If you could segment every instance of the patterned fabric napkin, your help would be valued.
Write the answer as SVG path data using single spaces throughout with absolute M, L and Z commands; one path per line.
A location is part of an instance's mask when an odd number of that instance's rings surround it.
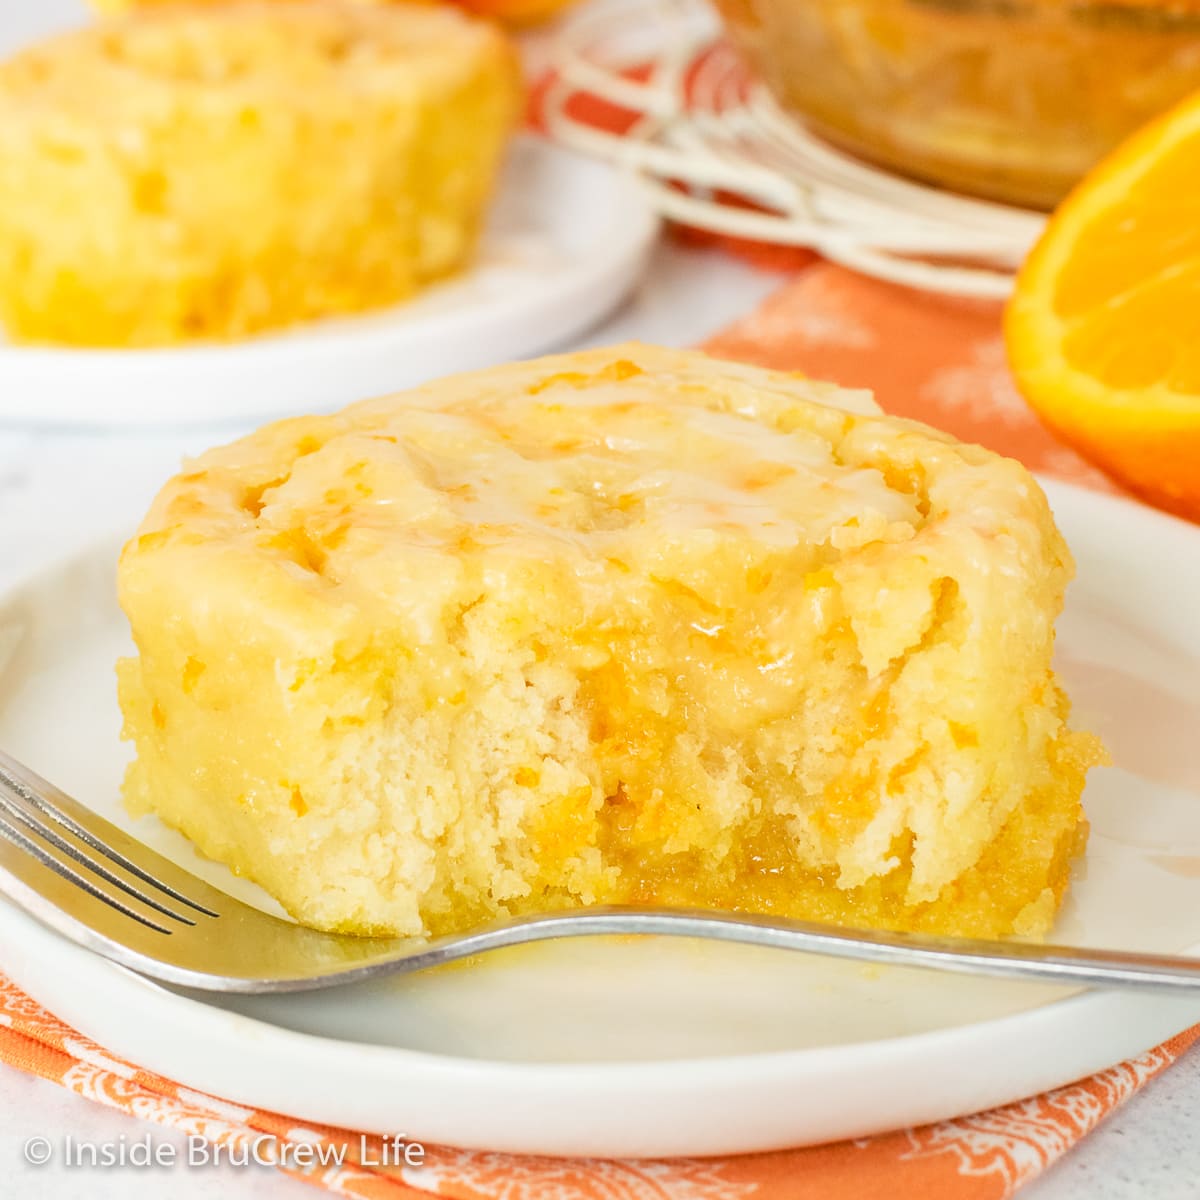
M 429 1146 L 421 1167 L 380 1167 L 361 1163 L 359 1133 L 313 1125 L 208 1096 L 124 1062 L 65 1025 L 0 975 L 0 1062 L 39 1075 L 100 1103 L 240 1151 L 264 1136 L 274 1145 L 305 1143 L 325 1150 L 311 1169 L 279 1168 L 338 1195 L 388 1200 L 428 1193 L 457 1200 L 834 1200 L 891 1200 L 898 1196 L 921 1196 L 925 1200 L 1002 1200 L 1048 1167 L 1200 1038 L 1200 1025 L 1145 1054 L 1078 1083 L 1002 1108 L 939 1124 L 826 1146 L 729 1158 L 651 1161 L 559 1160 Z M 886 411 L 923 420 L 1022 460 L 1031 467 L 1094 487 L 1115 490 L 1109 481 L 1043 430 L 1016 393 L 1005 367 L 997 305 L 947 300 L 864 279 L 799 252 L 739 246 L 739 252 L 792 272 L 790 280 L 759 309 L 706 343 L 711 353 L 872 388 Z M 619 129 L 627 118 L 617 110 L 591 105 L 596 123 Z M 380 1160 L 381 1148 L 368 1137 L 368 1160 Z M 723 241 L 684 231 L 695 242 Z
M 708 341 L 705 348 L 713 354 L 871 389 L 887 413 L 920 420 L 1024 462 L 1029 468 L 1097 489 L 1118 492 L 1115 484 L 1054 437 L 1041 424 L 1016 389 L 1005 360 L 999 304 L 946 297 L 879 282 L 823 262 L 813 262 L 752 313 Z

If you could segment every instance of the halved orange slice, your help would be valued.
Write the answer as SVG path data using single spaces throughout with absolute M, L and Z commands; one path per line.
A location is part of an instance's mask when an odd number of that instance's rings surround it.
M 1006 338 L 1010 361 L 1023 394 L 1045 422 L 1083 454 L 1139 495 L 1178 514 L 1200 520 L 1200 98 L 1198 94 L 1136 133 L 1088 175 L 1058 209 L 1022 269 L 1006 314 Z

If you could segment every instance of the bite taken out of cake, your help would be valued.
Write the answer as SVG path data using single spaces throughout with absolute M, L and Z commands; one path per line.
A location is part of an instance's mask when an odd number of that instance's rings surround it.
M 166 485 L 120 560 L 120 595 L 138 650 L 118 668 L 125 732 L 137 749 L 124 788 L 132 812 L 155 812 L 212 856 L 258 882 L 303 923 L 342 932 L 419 934 L 458 931 L 499 915 L 599 903 L 719 906 L 868 926 L 981 935 L 1041 935 L 1050 927 L 1087 832 L 1079 800 L 1087 768 L 1103 758 L 1097 739 L 1067 727 L 1068 703 L 1051 670 L 1054 625 L 1073 566 L 1039 486 L 1021 465 L 912 422 L 882 416 L 867 394 L 688 353 L 626 344 L 463 375 L 329 415 L 283 421 L 200 457 Z

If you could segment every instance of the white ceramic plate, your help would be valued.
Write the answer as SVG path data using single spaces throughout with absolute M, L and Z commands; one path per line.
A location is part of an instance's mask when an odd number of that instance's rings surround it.
M 221 1000 L 171 992 L 77 949 L 0 904 L 0 968 L 62 1017 L 115 1052 L 196 1088 L 307 1119 L 469 1147 L 556 1154 L 701 1155 L 814 1143 L 955 1116 L 1063 1084 L 1144 1050 L 1200 1018 L 1200 998 L 1090 993 L 854 965 L 733 947 L 647 940 L 579 943 L 523 949 L 436 974 L 302 996 Z M 1119 767 L 1094 774 L 1087 796 L 1094 837 L 1056 935 L 1062 940 L 1172 952 L 1200 944 L 1200 530 L 1130 504 L 1056 485 L 1047 488 L 1080 565 L 1060 635 L 1060 665 L 1076 701 L 1077 720 L 1106 736 Z M 113 547 L 105 547 L 0 599 L 0 744 L 173 857 L 240 895 L 269 904 L 260 892 L 194 856 L 187 844 L 150 820 L 130 824 L 115 806 L 123 761 L 111 665 L 126 646 L 125 626 L 113 600 Z
M 411 386 L 440 375 L 532 355 L 561 344 L 607 315 L 638 280 L 659 225 L 635 181 L 602 164 L 529 137 L 515 142 L 474 264 L 466 272 L 428 289 L 406 304 L 370 314 L 314 322 L 289 331 L 233 343 L 135 351 L 26 347 L 0 342 L 0 419 L 43 425 L 138 427 L 244 422 L 332 408 L 363 397 Z

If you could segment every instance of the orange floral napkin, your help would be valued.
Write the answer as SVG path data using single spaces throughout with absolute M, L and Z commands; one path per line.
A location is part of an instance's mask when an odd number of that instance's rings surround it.
M 1024 462 L 1029 468 L 1098 489 L 1117 492 L 1115 483 L 1050 434 L 1018 393 L 1006 364 L 998 303 L 946 297 L 868 279 L 828 263 L 817 262 L 803 270 L 751 314 L 708 341 L 705 348 L 713 354 L 872 389 L 883 408 L 891 414 L 917 419 Z

